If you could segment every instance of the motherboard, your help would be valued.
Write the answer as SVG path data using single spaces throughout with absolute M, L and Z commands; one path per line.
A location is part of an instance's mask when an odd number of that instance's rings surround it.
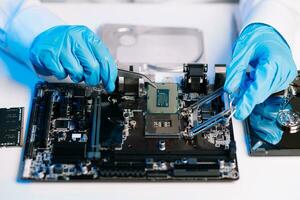
M 29 127 L 27 133 L 24 155 L 21 164 L 21 178 L 38 181 L 71 181 L 75 180 L 94 181 L 194 181 L 205 180 L 235 180 L 239 178 L 236 156 L 236 150 L 231 119 L 231 106 L 227 95 L 222 89 L 224 74 L 216 74 L 215 84 L 208 84 L 207 77 L 207 64 L 185 64 L 183 68 L 182 80 L 178 82 L 163 82 L 150 84 L 141 77 L 130 77 L 119 75 L 116 81 L 116 88 L 114 92 L 108 94 L 100 87 L 88 87 L 82 84 L 62 83 L 41 83 L 37 85 L 33 101 Z

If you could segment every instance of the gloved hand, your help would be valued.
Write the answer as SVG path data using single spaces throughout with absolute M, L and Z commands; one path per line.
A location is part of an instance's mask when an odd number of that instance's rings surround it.
M 72 81 L 77 82 L 85 81 L 86 84 L 93 86 L 97 85 L 101 81 L 107 91 L 112 92 L 115 87 L 115 82 L 117 75 L 117 67 L 108 50 L 102 42 L 91 30 L 84 26 L 56 26 L 45 31 L 36 37 L 33 42 L 30 49 L 30 59 L 37 72 L 43 75 L 53 75 L 58 79 L 64 79 L 68 74 L 72 80 Z
M 282 37 L 275 29 L 267 25 L 257 23 L 247 26 L 239 37 L 234 48 L 232 61 L 226 72 L 226 81 L 224 85 L 224 89 L 235 98 L 236 109 L 235 118 L 242 120 L 249 116 L 256 104 L 262 103 L 272 94 L 285 89 L 295 78 L 297 74 L 297 69 L 292 56 L 291 51 L 285 40 Z M 246 72 L 249 65 L 254 69 L 247 75 Z
M 282 104 L 284 104 L 285 100 L 285 98 L 280 97 L 276 96 L 272 96 L 267 99 L 267 100 L 260 104 L 256 105 L 253 111 L 250 115 L 249 120 L 252 131 L 262 140 L 274 145 L 278 144 L 281 140 L 283 135 L 283 131 L 278 127 L 277 123 L 277 119 L 278 113 L 281 109 Z M 292 110 L 292 106 L 288 103 L 285 107 L 285 110 Z

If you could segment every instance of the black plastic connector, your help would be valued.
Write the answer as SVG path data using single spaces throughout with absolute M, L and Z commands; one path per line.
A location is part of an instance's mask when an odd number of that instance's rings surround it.
M 183 66 L 183 70 L 185 74 L 184 77 L 183 84 L 185 92 L 195 92 L 206 95 L 208 90 L 208 81 L 207 77 L 208 65 L 206 64 L 186 64 Z

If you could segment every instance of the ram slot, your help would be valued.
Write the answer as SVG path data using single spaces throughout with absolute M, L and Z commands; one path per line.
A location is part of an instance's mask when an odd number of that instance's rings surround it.
M 96 97 L 93 101 L 93 113 L 92 124 L 92 128 L 90 132 L 89 139 L 89 149 L 87 155 L 88 159 L 98 159 L 101 157 L 100 150 L 100 136 L 101 118 L 101 99 L 100 97 Z

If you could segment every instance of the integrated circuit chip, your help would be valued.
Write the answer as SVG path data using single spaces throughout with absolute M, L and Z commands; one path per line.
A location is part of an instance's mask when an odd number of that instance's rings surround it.
M 155 88 L 151 86 L 148 87 L 147 92 L 147 111 L 150 113 L 167 113 L 172 114 L 177 113 L 178 109 L 178 85 L 175 83 L 157 83 L 157 88 Z
M 9 146 L 21 146 L 23 142 L 23 112 L 24 108 L 0 108 L 0 147 Z

